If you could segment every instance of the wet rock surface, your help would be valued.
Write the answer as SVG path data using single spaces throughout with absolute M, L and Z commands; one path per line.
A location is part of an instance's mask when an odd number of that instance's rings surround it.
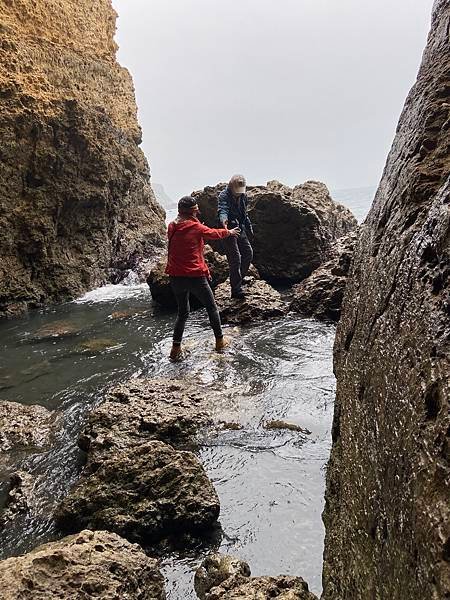
M 324 183 L 312 181 L 290 188 L 276 181 L 271 181 L 265 186 L 248 186 L 249 208 L 249 215 L 254 226 L 255 238 L 252 243 L 254 250 L 254 263 L 262 277 L 270 281 L 297 282 L 305 278 L 322 263 L 331 258 L 331 245 L 333 241 L 357 227 L 357 221 L 348 209 L 333 201 Z M 217 196 L 225 188 L 225 184 L 219 184 L 214 187 L 207 187 L 193 194 L 199 205 L 204 222 L 210 226 L 217 226 Z M 212 244 L 214 248 L 220 250 L 220 245 Z
M 344 295 L 348 272 L 350 268 L 355 245 L 357 241 L 357 232 L 355 231 L 341 238 L 334 243 L 331 250 L 333 257 L 313 271 L 311 275 L 301 282 L 293 287 L 292 292 L 294 297 L 289 308 L 306 316 L 312 316 L 322 320 L 338 321 L 340 317 L 342 301 Z
M 139 542 L 147 546 L 172 538 L 175 544 L 187 533 L 201 533 L 214 526 L 220 511 L 219 499 L 198 458 L 190 452 L 177 450 L 161 441 L 151 441 L 121 450 L 112 451 L 95 465 L 95 470 L 82 478 L 61 504 L 56 515 L 57 522 L 63 530 L 71 532 L 86 528 L 112 531 L 130 540 Z
M 52 413 L 43 407 L 38 405 L 26 405 L 14 402 L 4 401 L 0 401 L 0 449 L 1 453 L 0 464 L 0 468 L 4 468 L 9 461 L 10 454 L 15 453 L 29 453 L 42 451 L 50 445 L 53 426 L 53 417 Z
M 198 388 L 186 381 L 176 382 L 160 379 L 133 379 L 111 390 L 105 402 L 92 412 L 87 425 L 79 440 L 80 446 L 87 451 L 87 465 L 81 479 L 62 503 L 57 512 L 57 521 L 64 530 L 71 532 L 86 528 L 109 530 L 147 545 L 169 539 L 192 533 L 199 534 L 215 525 L 220 509 L 218 497 L 198 458 L 191 452 L 177 450 L 164 441 L 176 445 L 192 444 L 198 430 L 212 422 L 207 409 L 206 396 Z
M 131 77 L 116 61 L 115 14 L 109 0 L 100 0 L 94 4 L 86 0 L 38 3 L 25 0 L 19 3 L 2 3 L 0 10 L 3 46 L 0 61 L 0 79 L 2 90 L 2 108 L 0 120 L 0 255 L 0 316 L 16 315 L 30 307 L 70 299 L 136 266 L 143 257 L 153 256 L 164 243 L 164 212 L 156 201 L 149 183 L 149 169 L 145 158 L 138 146 L 141 138 Z
M 4 507 L 0 514 L 0 529 L 6 526 L 19 515 L 27 513 L 33 507 L 33 495 L 34 479 L 29 473 L 19 471 L 11 475 L 8 486 L 8 493 Z
M 448 101 L 450 58 L 448 51 L 448 31 L 450 20 L 450 3 L 445 0 L 437 0 L 434 5 L 431 29 L 416 83 L 407 98 L 373 207 L 361 229 L 361 236 L 355 252 L 335 344 L 334 367 L 337 379 L 337 394 L 332 435 L 333 445 L 328 474 L 324 518 L 326 533 L 323 579 L 323 599 L 404 598 L 415 600 L 447 598 L 450 594 L 449 545 L 450 500 L 448 482 L 450 471 L 448 447 L 450 366 L 449 361 L 450 324 L 448 295 L 450 220 L 449 209 L 450 187 L 449 183 L 450 105 Z
M 277 290 L 264 281 L 250 278 L 247 284 L 244 288 L 245 296 L 243 300 L 231 298 L 231 291 L 228 282 L 220 285 L 215 292 L 215 297 L 222 322 L 226 324 L 250 324 L 256 322 L 280 317 L 286 314 L 288 307 Z
M 97 598 L 103 600 L 165 600 L 164 581 L 158 567 L 157 561 L 147 556 L 138 545 L 130 543 L 114 534 L 102 531 L 83 531 L 77 535 L 66 537 L 59 541 L 45 544 L 22 556 L 10 558 L 0 562 L 0 586 L 3 600 L 49 600 L 58 599 L 85 600 L 89 598 Z
M 196 592 L 200 600 L 264 600 L 268 598 L 276 598 L 280 600 L 317 600 L 316 596 L 309 591 L 307 583 L 300 577 L 282 575 L 275 577 L 250 577 L 250 567 L 246 562 L 232 556 L 218 553 L 207 557 L 196 571 L 194 582 Z

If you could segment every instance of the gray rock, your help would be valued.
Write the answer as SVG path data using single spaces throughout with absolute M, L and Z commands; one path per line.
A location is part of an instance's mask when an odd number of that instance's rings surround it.
M 115 448 L 95 464 L 96 470 L 86 474 L 63 501 L 57 510 L 56 517 L 57 523 L 64 531 L 73 532 L 86 528 L 112 531 L 130 540 L 149 545 L 179 537 L 187 533 L 200 534 L 214 526 L 220 511 L 219 499 L 201 464 L 195 455 L 186 451 L 178 451 L 161 441 L 151 441 L 119 450 Z
M 357 239 L 357 230 L 338 239 L 333 245 L 331 250 L 333 257 L 313 271 L 311 275 L 292 288 L 293 299 L 289 308 L 306 316 L 313 316 L 322 320 L 338 321 L 340 317 L 341 306 L 345 290 L 348 272 L 350 268 L 354 249 Z
M 245 300 L 232 299 L 230 296 L 230 288 L 228 283 L 221 284 L 216 290 L 215 295 L 217 305 L 219 309 L 221 319 L 223 323 L 234 324 L 249 324 L 283 316 L 287 311 L 287 306 L 281 297 L 280 293 L 267 283 L 261 280 L 257 280 L 253 278 L 249 278 L 249 282 L 245 287 Z
M 33 506 L 34 502 L 33 487 L 34 489 L 34 478 L 26 472 L 19 471 L 12 474 L 9 481 L 8 492 L 4 507 L 0 514 L 0 528 L 5 527 L 18 516 L 29 512 Z
M 10 558 L 0 562 L 0 586 L 3 600 L 55 600 L 59 599 L 82 600 L 90 599 L 113 600 L 165 600 L 164 581 L 158 567 L 157 561 L 147 556 L 138 545 L 130 543 L 114 534 L 102 531 L 83 531 L 77 535 L 66 537 L 59 541 L 45 544 L 22 556 Z
M 220 585 L 221 583 L 230 578 L 234 579 L 237 577 L 249 577 L 251 573 L 250 567 L 247 562 L 241 560 L 233 556 L 219 553 L 215 553 L 206 557 L 195 573 L 194 580 L 194 587 L 197 595 L 201 600 L 205 600 L 208 593 L 212 588 Z
M 254 225 L 255 237 L 253 242 L 254 252 L 254 263 L 262 278 L 272 281 L 295 282 L 302 280 L 321 264 L 331 257 L 331 245 L 333 241 L 357 227 L 357 221 L 348 209 L 334 202 L 324 184 L 312 181 L 290 188 L 272 180 L 265 186 L 248 186 L 249 214 Z M 219 184 L 214 187 L 207 187 L 193 194 L 197 201 L 201 210 L 203 220 L 210 226 L 217 226 L 217 197 L 226 184 Z M 220 244 L 212 244 L 213 248 L 220 251 Z
M 323 599 L 406 598 L 410 600 L 450 598 L 450 472 L 449 437 L 450 362 L 449 358 L 450 324 L 449 276 L 450 272 L 449 152 L 450 142 L 450 64 L 449 43 L 450 3 L 446 0 L 437 0 L 434 5 L 430 34 L 416 82 L 407 98 L 373 206 L 362 227 L 348 281 L 335 343 L 334 368 L 337 379 L 337 392 L 332 433 L 333 445 L 328 469 L 324 518 L 326 533 L 323 576 Z

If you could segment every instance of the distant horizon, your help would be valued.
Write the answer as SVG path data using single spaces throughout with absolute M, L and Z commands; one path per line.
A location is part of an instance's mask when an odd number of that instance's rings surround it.
M 332 0 L 281 0 L 276 4 L 267 0 L 243 0 L 238 4 L 217 0 L 213 4 L 208 0 L 132 0 L 112 0 L 118 15 L 116 36 L 119 62 L 130 70 L 135 86 L 139 119 L 143 132 L 142 148 L 149 163 L 153 181 L 161 183 L 169 196 L 175 199 L 208 185 L 228 180 L 233 173 L 242 172 L 252 184 L 277 179 L 290 186 L 309 180 L 323 181 L 330 189 L 354 189 L 378 184 L 406 97 L 416 78 L 429 28 L 433 0 L 361 3 L 357 0 L 343 0 L 338 4 Z

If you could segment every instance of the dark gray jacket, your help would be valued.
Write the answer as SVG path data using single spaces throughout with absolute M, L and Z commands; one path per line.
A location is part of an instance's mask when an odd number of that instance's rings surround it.
M 242 230 L 247 232 L 253 235 L 253 229 L 252 224 L 248 216 L 247 211 L 248 199 L 246 194 L 242 194 L 236 203 L 229 188 L 228 187 L 220 193 L 218 199 L 218 220 L 221 225 L 224 221 L 228 221 L 228 229 L 238 227 Z

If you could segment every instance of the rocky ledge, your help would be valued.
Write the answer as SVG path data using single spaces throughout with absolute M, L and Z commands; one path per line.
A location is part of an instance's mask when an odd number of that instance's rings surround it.
M 179 384 L 165 380 L 138 380 L 134 379 L 112 391 L 102 405 L 92 413 L 87 426 L 80 439 L 80 445 L 87 450 L 87 464 L 80 480 L 61 504 L 56 515 L 57 522 L 63 530 L 71 532 L 86 528 L 111 530 L 133 541 L 137 541 L 147 546 L 162 543 L 178 543 L 184 534 L 201 535 L 214 527 L 220 511 L 219 499 L 198 458 L 191 452 L 176 449 L 167 442 L 177 445 L 191 441 L 197 430 L 210 422 L 201 393 L 188 384 Z
M 232 556 L 217 553 L 209 556 L 205 559 L 195 573 L 194 584 L 196 592 L 200 600 L 251 600 L 273 598 L 280 600 L 317 600 L 316 596 L 309 591 L 307 583 L 300 577 L 283 575 L 275 577 L 251 577 L 251 572 L 248 563 Z
M 313 271 L 310 276 L 292 288 L 293 299 L 289 308 L 306 316 L 312 316 L 322 320 L 338 321 L 340 317 L 341 307 L 353 254 L 358 235 L 356 230 L 338 239 L 333 245 L 331 250 L 333 257 Z
M 165 600 L 164 581 L 158 567 L 157 561 L 147 556 L 138 545 L 130 543 L 114 534 L 103 531 L 83 531 L 77 535 L 66 537 L 59 541 L 45 544 L 22 556 L 10 558 L 0 562 L 0 583 L 1 595 L 4 600 L 54 600 L 61 599 L 80 600 L 92 599 L 105 600 Z
M 262 278 L 274 282 L 293 283 L 302 280 L 321 264 L 330 258 L 332 242 L 357 227 L 357 221 L 349 210 L 333 201 L 327 188 L 323 183 L 312 181 L 290 188 L 276 181 L 271 181 L 265 186 L 248 186 L 249 214 L 254 226 L 255 233 L 254 246 L 254 263 Z M 193 193 L 201 209 L 202 217 L 206 224 L 213 227 L 217 226 L 217 195 L 225 188 L 225 184 L 219 184 Z M 220 244 L 212 245 L 216 250 L 221 251 Z

